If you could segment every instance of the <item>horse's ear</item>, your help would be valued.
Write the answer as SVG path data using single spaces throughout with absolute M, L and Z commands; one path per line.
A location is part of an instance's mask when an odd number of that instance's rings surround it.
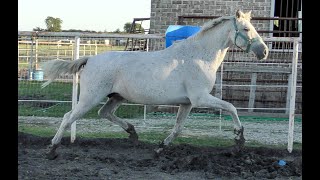
M 250 20 L 251 16 L 251 11 L 252 13 L 251 9 L 250 11 L 246 13 L 247 17 L 249 17 Z
M 236 13 L 236 17 L 239 18 L 243 16 L 243 13 L 239 10 L 237 10 Z

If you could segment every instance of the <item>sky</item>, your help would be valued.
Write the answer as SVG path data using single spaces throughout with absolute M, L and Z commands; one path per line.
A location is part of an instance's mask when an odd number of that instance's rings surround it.
M 49 16 L 56 18 L 60 18 L 63 22 L 61 25 L 63 30 L 74 29 L 100 31 L 107 31 L 109 32 L 114 31 L 119 28 L 121 32 L 125 23 L 133 21 L 133 18 L 149 18 L 151 9 L 151 0 L 18 0 L 18 31 L 32 31 L 34 28 L 38 27 L 46 29 L 45 19 Z M 145 28 L 149 28 L 149 21 L 143 21 L 142 26 Z

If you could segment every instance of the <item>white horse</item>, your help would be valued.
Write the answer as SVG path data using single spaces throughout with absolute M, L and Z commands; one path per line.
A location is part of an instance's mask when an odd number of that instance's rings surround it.
M 250 22 L 251 16 L 251 11 L 247 13 L 237 11 L 235 16 L 227 16 L 218 18 L 210 21 L 205 24 L 198 33 L 163 50 L 151 52 L 107 52 L 93 56 L 87 57 L 83 57 L 75 61 L 53 60 L 44 64 L 43 69 L 48 78 L 47 82 L 43 84 L 43 88 L 50 83 L 60 74 L 73 74 L 82 70 L 80 76 L 80 92 L 78 104 L 70 111 L 65 114 L 62 122 L 49 147 L 48 158 L 53 159 L 58 155 L 55 152 L 67 127 L 80 118 L 91 109 L 97 105 L 107 96 L 109 99 L 98 112 L 100 116 L 109 120 L 120 126 L 128 133 L 130 139 L 137 141 L 138 136 L 133 125 L 115 116 L 114 113 L 124 100 L 137 103 L 154 105 L 169 104 L 174 105 L 179 104 L 180 106 L 177 114 L 176 123 L 170 135 L 164 139 L 162 145 L 167 146 L 180 133 L 187 116 L 193 107 L 206 107 L 223 109 L 231 114 L 234 124 L 235 132 L 239 137 L 243 135 L 243 128 L 239 120 L 236 108 L 230 103 L 215 97 L 210 94 L 216 79 L 216 73 L 224 58 L 229 47 L 235 45 L 247 52 L 253 52 L 258 59 L 266 59 L 268 55 L 268 48 Z

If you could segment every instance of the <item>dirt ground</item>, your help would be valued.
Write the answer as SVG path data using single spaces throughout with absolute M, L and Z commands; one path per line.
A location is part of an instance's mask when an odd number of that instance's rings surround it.
M 154 150 L 159 146 L 152 144 L 141 142 L 137 145 L 132 144 L 128 139 L 113 139 L 79 138 L 71 145 L 69 137 L 63 137 L 61 146 L 57 149 L 58 157 L 53 160 L 46 159 L 47 146 L 50 144 L 51 138 L 45 137 L 40 137 L 20 132 L 18 132 L 18 179 L 88 179 L 92 180 L 99 179 L 151 179 L 155 180 L 172 179 L 191 180 L 218 179 L 302 179 L 302 151 L 294 149 L 292 153 L 288 153 L 285 149 L 281 150 L 277 150 L 268 148 L 258 148 L 246 147 L 240 152 L 234 151 L 233 147 L 224 148 L 210 147 L 196 147 L 189 145 L 172 145 L 163 151 L 159 156 L 155 156 Z M 282 166 L 279 165 L 279 160 L 283 160 L 287 163 Z

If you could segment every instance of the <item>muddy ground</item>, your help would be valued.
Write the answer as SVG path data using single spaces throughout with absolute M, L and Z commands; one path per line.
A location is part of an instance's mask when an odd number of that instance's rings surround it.
M 159 145 L 141 142 L 137 145 L 132 144 L 128 139 L 86 138 L 77 138 L 74 144 L 70 144 L 70 137 L 63 137 L 61 146 L 57 149 L 58 157 L 54 160 L 47 160 L 45 154 L 47 151 L 47 147 L 50 143 L 52 137 L 40 137 L 20 132 L 18 132 L 18 179 L 88 179 L 92 180 L 99 179 L 151 179 L 155 180 L 172 179 L 191 180 L 218 179 L 302 179 L 302 155 L 301 150 L 295 150 L 291 153 L 284 149 L 255 148 L 247 147 L 240 151 L 234 151 L 234 147 L 221 148 L 213 147 L 196 147 L 189 145 L 172 145 L 163 151 L 159 156 L 155 156 L 154 150 Z M 283 160 L 287 163 L 282 166 L 279 165 L 279 160 Z

